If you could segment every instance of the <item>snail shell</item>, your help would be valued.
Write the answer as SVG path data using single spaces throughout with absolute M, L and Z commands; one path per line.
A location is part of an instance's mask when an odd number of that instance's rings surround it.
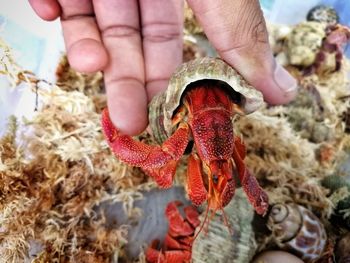
M 245 194 L 242 189 L 237 189 L 234 198 L 224 209 L 231 229 L 231 234 L 228 228 L 224 223 L 221 215 L 216 214 L 210 222 L 207 233 L 205 227 L 195 240 L 192 246 L 192 262 L 214 262 L 218 263 L 231 262 L 251 262 L 257 250 L 257 243 L 255 239 L 255 233 L 253 226 L 254 211 L 247 199 Z M 203 222 L 206 213 L 202 213 L 199 218 Z
M 268 220 L 268 226 L 272 233 L 275 241 L 278 246 L 283 249 L 292 252 L 297 255 L 302 259 L 307 262 L 313 261 L 320 257 L 325 248 L 327 239 L 326 233 L 324 227 L 318 218 L 309 210 L 299 205 L 293 204 L 277 204 L 272 207 Z
M 335 9 L 331 7 L 323 5 L 317 5 L 310 10 L 307 15 L 307 20 L 310 21 L 314 21 L 326 23 L 330 25 L 334 24 L 333 25 L 338 23 L 339 21 L 339 17 Z
M 168 87 L 165 92 L 154 97 L 149 106 L 149 117 L 151 129 L 156 140 L 161 143 L 173 133 L 175 128 L 172 124 L 173 113 L 181 103 L 181 99 L 189 84 L 202 80 L 218 80 L 226 83 L 228 87 L 232 89 L 232 94 L 239 93 L 241 97 L 239 105 L 243 112 L 247 114 L 253 112 L 261 106 L 263 102 L 262 94 L 246 82 L 238 72 L 219 58 L 213 58 L 205 57 L 201 58 L 195 59 L 183 64 L 178 68 L 170 79 Z

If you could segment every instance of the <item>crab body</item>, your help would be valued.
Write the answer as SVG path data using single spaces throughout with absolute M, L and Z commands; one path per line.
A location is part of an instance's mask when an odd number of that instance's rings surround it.
M 119 159 L 131 165 L 140 167 L 157 182 L 160 187 L 167 188 L 171 186 L 176 170 L 177 163 L 184 153 L 191 141 L 194 145 L 188 158 L 187 181 L 187 192 L 192 202 L 197 206 L 207 200 L 209 209 L 216 211 L 227 205 L 233 197 L 235 189 L 235 174 L 239 180 L 249 199 L 259 214 L 264 214 L 268 206 L 267 195 L 260 187 L 255 177 L 250 174 L 243 161 L 245 157 L 245 147 L 240 138 L 234 135 L 232 118 L 237 114 L 244 114 L 254 111 L 262 103 L 262 97 L 260 93 L 246 83 L 239 74 L 220 59 L 202 58 L 182 65 L 175 73 L 166 92 L 155 97 L 149 107 L 149 117 L 153 135 L 162 146 L 152 146 L 134 140 L 129 136 L 121 134 L 111 123 L 107 109 L 102 114 L 102 124 L 104 133 L 111 148 Z
M 341 69 L 343 59 L 344 47 L 350 40 L 350 31 L 348 27 L 338 24 L 328 24 L 323 22 L 311 21 L 307 21 L 301 23 L 294 27 L 294 28 L 287 37 L 286 54 L 291 65 L 297 66 L 305 69 L 305 74 L 315 73 L 321 75 L 337 71 Z

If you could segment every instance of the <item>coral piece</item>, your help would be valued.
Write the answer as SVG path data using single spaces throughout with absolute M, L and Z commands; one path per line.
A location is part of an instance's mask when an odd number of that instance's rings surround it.
M 287 39 L 287 44 L 286 48 L 288 60 L 289 60 L 290 64 L 305 67 L 310 66 L 316 61 L 316 56 L 322 45 L 322 41 L 326 35 L 326 25 L 321 23 L 315 22 L 302 22 L 293 28 Z
M 302 206 L 294 204 L 275 204 L 271 209 L 268 220 L 268 227 L 272 230 L 273 239 L 280 248 L 291 251 L 301 257 L 304 261 L 309 262 L 313 261 L 320 257 L 325 249 L 327 238 L 325 228 L 318 218 L 310 211 Z
M 245 153 L 245 145 L 239 137 L 234 136 L 232 119 L 235 115 L 249 113 L 257 109 L 262 102 L 262 94 L 246 83 L 240 75 L 232 68 L 221 60 L 212 58 L 202 58 L 183 64 L 173 75 L 167 90 L 153 99 L 149 107 L 150 117 L 150 125 L 156 140 L 163 144 L 159 146 L 153 146 L 133 140 L 130 136 L 121 134 L 112 124 L 107 108 L 102 115 L 102 127 L 108 143 L 115 154 L 119 159 L 131 165 L 140 167 L 157 182 L 160 187 L 166 188 L 171 186 L 176 170 L 177 163 L 184 153 L 191 139 L 194 144 L 194 149 L 188 160 L 187 185 L 187 192 L 193 204 L 199 205 L 207 201 L 210 210 L 220 210 L 231 201 L 235 191 L 235 179 L 232 175 L 237 174 L 239 180 L 251 203 L 259 214 L 264 214 L 268 206 L 268 197 L 259 185 L 256 179 L 246 168 L 244 163 Z
M 176 262 L 191 262 L 191 253 L 195 230 L 197 226 L 199 226 L 200 222 L 198 218 L 199 215 L 196 209 L 192 206 L 188 206 L 184 207 L 185 219 L 177 208 L 183 204 L 179 201 L 173 201 L 167 205 L 165 214 L 169 222 L 169 229 L 164 241 L 163 247 L 159 249 L 159 240 L 154 240 L 146 251 L 146 260 L 151 263 L 155 262 L 160 263 L 165 262 L 169 263 Z

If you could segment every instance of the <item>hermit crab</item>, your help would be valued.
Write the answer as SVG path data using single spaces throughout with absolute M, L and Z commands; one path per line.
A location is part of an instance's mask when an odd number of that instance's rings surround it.
M 344 45 L 348 43 L 350 39 L 350 32 L 349 28 L 340 24 L 330 24 L 314 21 L 307 21 L 296 25 L 287 37 L 286 53 L 290 64 L 296 66 L 304 68 L 307 74 L 309 72 L 313 73 L 324 74 L 340 70 L 343 61 Z
M 213 211 L 222 210 L 230 201 L 234 195 L 236 183 L 238 180 L 258 214 L 265 214 L 268 207 L 268 196 L 259 185 L 255 177 L 249 172 L 244 163 L 245 153 L 245 146 L 242 140 L 234 134 L 233 119 L 236 114 L 244 115 L 252 112 L 262 105 L 263 100 L 262 95 L 245 81 L 234 69 L 218 58 L 211 58 L 205 57 L 182 64 L 173 75 L 165 92 L 153 98 L 149 106 L 149 120 L 154 138 L 160 145 L 149 145 L 122 134 L 118 130 L 112 123 L 107 108 L 102 112 L 102 125 L 104 134 L 111 149 L 119 159 L 131 165 L 140 167 L 163 188 L 171 187 L 178 162 L 185 152 L 192 151 L 188 157 L 187 180 L 187 193 L 193 204 L 199 205 L 207 201 L 209 210 Z

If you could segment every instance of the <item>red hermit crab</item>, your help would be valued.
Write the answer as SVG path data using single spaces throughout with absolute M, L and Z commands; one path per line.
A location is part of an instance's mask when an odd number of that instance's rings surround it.
M 183 64 L 173 75 L 165 92 L 153 98 L 149 106 L 149 119 L 154 138 L 160 145 L 149 145 L 135 140 L 129 136 L 121 134 L 111 121 L 107 109 L 102 112 L 102 125 L 105 136 L 112 150 L 119 159 L 131 165 L 140 167 L 157 182 L 160 187 L 167 188 L 171 186 L 178 161 L 183 155 L 186 149 L 191 149 L 191 153 L 188 158 L 187 181 L 187 194 L 195 206 L 207 201 L 209 209 L 213 211 L 222 210 L 230 201 L 234 195 L 236 182 L 238 180 L 247 195 L 249 200 L 258 214 L 264 214 L 268 206 L 268 197 L 259 185 L 255 177 L 250 174 L 243 161 L 245 157 L 245 147 L 241 139 L 234 134 L 233 123 L 233 117 L 237 114 L 244 114 L 252 112 L 260 106 L 263 100 L 261 94 L 251 86 L 232 68 L 219 58 L 200 58 Z
M 287 37 L 286 46 L 286 54 L 290 64 L 299 67 L 304 68 L 305 74 L 316 73 L 321 75 L 323 74 L 335 72 L 340 70 L 343 60 L 344 46 L 350 41 L 350 31 L 348 27 L 338 24 L 334 24 L 328 25 L 324 23 L 313 21 L 307 21 L 296 25 Z

